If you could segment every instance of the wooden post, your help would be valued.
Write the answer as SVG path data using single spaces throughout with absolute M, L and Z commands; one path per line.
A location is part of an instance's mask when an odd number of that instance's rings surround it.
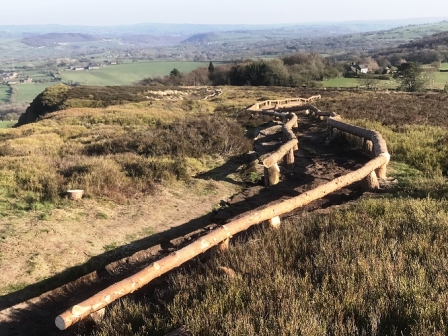
M 379 185 L 377 177 L 375 171 L 372 171 L 370 174 L 365 177 L 364 182 L 365 189 L 368 191 L 373 191 L 379 189 Z
M 288 168 L 289 167 L 294 164 L 294 150 L 292 149 L 285 155 L 284 159 L 285 157 L 285 164 Z
M 222 252 L 227 251 L 229 248 L 230 239 L 228 238 L 227 238 L 218 245 L 218 249 Z
M 277 216 L 273 218 L 268 220 L 269 223 L 272 228 L 277 229 L 280 227 L 281 221 L 279 216 Z
M 387 177 L 387 164 L 384 164 L 384 165 L 380 167 L 375 171 L 378 177 L 378 178 L 382 179 L 386 179 Z
M 362 149 L 367 152 L 369 153 L 373 153 L 373 144 L 371 140 L 364 138 L 363 143 L 363 147 Z
M 274 164 L 274 165 L 269 168 L 264 168 L 265 187 L 269 187 L 278 184 L 280 179 L 280 171 L 279 167 L 277 163 Z

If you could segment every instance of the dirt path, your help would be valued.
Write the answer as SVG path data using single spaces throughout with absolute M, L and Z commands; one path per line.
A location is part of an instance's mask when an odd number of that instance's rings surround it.
M 89 273 L 83 277 L 32 299 L 26 296 L 24 292 L 14 293 L 0 298 L 0 324 L 0 335 L 73 335 L 84 332 L 88 325 L 81 323 L 65 331 L 58 331 L 54 325 L 54 318 L 64 310 L 113 283 L 118 281 L 144 267 L 161 256 L 186 245 L 192 240 L 208 231 L 212 228 L 248 211 L 295 196 L 362 166 L 368 158 L 340 143 L 328 143 L 325 123 L 302 115 L 299 119 L 298 137 L 300 150 L 296 152 L 296 162 L 292 168 L 281 168 L 282 178 L 279 184 L 267 189 L 260 184 L 253 184 L 240 193 L 228 198 L 230 188 L 217 194 L 221 199 L 219 210 L 211 210 L 210 205 L 205 213 L 200 214 L 193 208 L 201 206 L 193 202 L 175 205 L 181 210 L 173 212 L 162 208 L 157 217 L 158 222 L 172 223 L 172 227 L 143 239 L 138 240 L 109 255 L 89 259 L 91 264 L 98 263 L 97 271 Z M 287 216 L 294 216 L 305 212 L 341 204 L 359 197 L 362 193 L 359 185 L 355 184 L 292 212 Z M 276 133 L 279 127 L 273 124 L 261 131 L 255 143 L 257 154 L 262 155 L 275 149 L 281 143 L 281 133 Z M 197 178 L 203 181 L 214 184 L 217 189 L 221 183 L 231 183 L 228 172 L 236 167 L 235 163 L 229 163 Z M 152 206 L 169 200 L 168 195 L 165 201 L 161 199 L 147 200 L 144 206 Z M 259 162 L 253 167 L 258 170 L 258 175 L 262 177 L 262 166 Z M 156 286 L 163 280 L 157 280 L 149 286 Z M 217 198 L 210 198 L 208 205 L 212 204 Z M 30 299 L 22 304 L 21 299 Z M 207 208 L 202 205 L 201 212 Z

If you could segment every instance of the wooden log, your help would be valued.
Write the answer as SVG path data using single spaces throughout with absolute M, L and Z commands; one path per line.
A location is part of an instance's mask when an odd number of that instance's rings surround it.
M 353 125 L 343 122 L 332 117 L 327 119 L 327 124 L 342 131 L 370 140 L 373 144 L 373 150 L 376 157 L 382 153 L 388 153 L 387 146 L 385 141 L 379 132 L 366 129 Z
M 284 214 L 309 203 L 314 200 L 319 199 L 354 182 L 362 180 L 373 171 L 387 162 L 388 158 L 384 155 L 380 155 L 359 169 L 337 178 L 312 190 L 277 204 L 271 205 L 261 210 L 250 213 L 227 224 L 213 231 L 187 246 L 157 261 L 135 274 L 106 288 L 56 317 L 55 324 L 61 330 L 65 329 L 96 311 L 103 308 L 112 302 L 140 288 L 161 275 L 177 267 L 223 241 L 238 233 L 246 230 L 251 226 Z
M 373 191 L 379 189 L 379 184 L 375 171 L 372 171 L 371 173 L 364 178 L 363 183 L 364 181 L 364 186 L 367 191 Z
M 298 144 L 298 140 L 297 139 L 293 139 L 284 144 L 276 151 L 270 155 L 270 156 L 263 160 L 263 163 L 266 168 L 269 168 L 276 164 L 292 149 Z
M 285 164 L 287 167 L 291 167 L 294 163 L 294 151 L 292 148 L 285 156 Z
M 265 166 L 264 171 L 265 187 L 269 187 L 278 184 L 280 180 L 280 171 L 279 167 L 277 163 L 276 163 L 272 166 L 268 168 L 266 167 Z
M 280 227 L 281 221 L 279 216 L 277 216 L 273 218 L 268 220 L 269 224 L 272 228 L 277 229 Z
M 56 317 L 55 323 L 59 329 L 63 330 L 86 317 L 93 312 L 103 308 L 115 300 L 140 288 L 161 275 L 177 267 L 223 241 L 238 233 L 246 230 L 251 226 L 289 212 L 353 183 L 362 180 L 373 171 L 386 163 L 388 159 L 385 155 L 381 155 L 370 161 L 360 169 L 337 178 L 330 182 L 300 195 L 277 204 L 272 205 L 258 211 L 252 212 L 225 225 L 213 231 L 187 246 L 150 265 L 137 273 L 103 290 Z

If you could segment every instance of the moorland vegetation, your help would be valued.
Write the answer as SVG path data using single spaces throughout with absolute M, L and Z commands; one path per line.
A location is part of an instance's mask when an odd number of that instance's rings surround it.
M 44 211 L 40 204 L 55 204 L 65 207 L 59 193 L 75 185 L 86 189 L 89 198 L 105 197 L 117 203 L 141 192 L 151 192 L 148 181 L 159 183 L 178 179 L 188 181 L 193 173 L 214 167 L 211 152 L 226 157 L 237 155 L 251 148 L 240 125 L 255 126 L 267 119 L 255 120 L 239 111 L 257 99 L 305 96 L 320 93 L 324 96 L 318 103 L 319 109 L 337 111 L 353 123 L 380 131 L 387 142 L 392 158 L 390 175 L 399 178 L 398 186 L 380 197 L 368 198 L 346 208 L 332 210 L 327 214 L 310 214 L 302 218 L 290 218 L 279 232 L 260 232 L 236 244 L 228 254 L 218 256 L 206 264 L 179 271 L 154 293 L 134 303 L 128 299 L 108 310 L 106 318 L 96 326 L 96 335 L 125 335 L 164 334 L 183 325 L 197 335 L 224 334 L 281 334 L 328 335 L 377 334 L 432 335 L 446 333 L 444 265 L 448 263 L 448 253 L 444 239 L 447 219 L 445 195 L 448 188 L 446 179 L 448 146 L 445 102 L 447 95 L 443 93 L 335 92 L 293 88 L 264 88 L 262 98 L 259 89 L 248 87 L 227 87 L 222 95 L 209 101 L 177 100 L 143 101 L 98 108 L 69 108 L 40 116 L 39 121 L 0 132 L 4 142 L 1 148 L 3 189 L 2 210 L 4 216 L 26 210 Z M 233 278 L 224 274 L 218 266 L 230 267 L 237 275 Z M 83 101 L 81 91 L 74 91 L 78 100 Z
M 448 186 L 445 171 L 447 165 L 445 158 L 448 150 L 445 100 L 446 94 L 403 94 L 362 92 L 358 93 L 330 93 L 317 103 L 320 109 L 337 111 L 356 124 L 380 131 L 387 141 L 392 160 L 390 175 L 399 179 L 398 187 L 379 197 L 366 198 L 346 207 L 286 220 L 279 231 L 261 230 L 235 243 L 228 253 L 216 254 L 211 260 L 177 272 L 166 280 L 165 284 L 144 296 L 119 302 L 107 312 L 107 318 L 98 323 L 94 335 L 163 335 L 182 326 L 195 335 L 442 335 L 447 333 L 445 266 L 448 262 L 447 243 L 444 239 L 448 218 L 445 209 Z M 229 268 L 235 273 L 223 272 L 222 267 Z

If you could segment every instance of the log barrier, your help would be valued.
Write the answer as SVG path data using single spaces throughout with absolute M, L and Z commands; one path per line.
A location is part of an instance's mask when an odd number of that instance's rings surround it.
M 378 187 L 377 173 L 380 177 L 386 174 L 386 166 L 390 159 L 386 144 L 380 133 L 344 123 L 338 120 L 338 116 L 328 112 L 322 112 L 313 106 L 307 106 L 304 110 L 309 110 L 319 117 L 327 117 L 327 123 L 330 129 L 334 128 L 364 138 L 366 143 L 371 141 L 375 157 L 360 168 L 337 178 L 300 195 L 266 207 L 260 210 L 249 212 L 239 218 L 219 227 L 190 244 L 151 264 L 135 274 L 108 287 L 98 293 L 58 315 L 55 320 L 55 324 L 60 330 L 64 330 L 93 313 L 105 307 L 112 302 L 142 287 L 158 277 L 170 271 L 197 256 L 216 245 L 223 251 L 229 248 L 229 241 L 232 236 L 246 230 L 253 225 L 268 221 L 273 228 L 279 228 L 281 222 L 280 216 L 300 207 L 304 206 L 333 192 L 359 181 L 365 181 L 369 189 L 374 189 Z M 286 154 L 290 153 L 293 147 L 297 143 L 297 139 L 293 133 L 292 128 L 298 120 L 296 115 L 288 113 L 289 120 L 284 127 L 288 135 L 287 142 L 265 160 L 264 165 L 270 180 L 274 174 L 269 175 L 271 170 L 276 172 L 275 179 L 279 178 L 279 168 L 277 162 Z M 306 99 L 288 99 L 285 104 L 308 102 Z M 319 115 L 319 113 L 326 113 L 326 115 Z M 267 104 L 262 107 L 271 105 Z M 258 103 L 258 107 L 262 104 Z

